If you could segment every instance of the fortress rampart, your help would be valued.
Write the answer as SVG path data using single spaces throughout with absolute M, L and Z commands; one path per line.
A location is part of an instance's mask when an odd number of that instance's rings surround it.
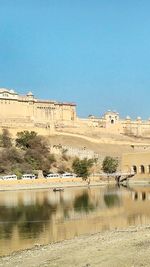
M 43 132 L 48 130 L 52 133 L 57 125 L 63 124 L 66 125 L 72 124 L 76 119 L 76 105 L 73 103 L 66 103 L 58 102 L 50 100 L 43 100 L 35 98 L 31 92 L 24 96 L 20 95 L 13 90 L 9 90 L 1 87 L 0 92 L 0 127 L 10 128 L 15 130 L 16 129 L 30 129 L 37 128 L 39 133 L 41 128 Z
M 55 131 L 66 131 L 76 133 L 86 134 L 89 132 L 97 132 L 105 134 L 122 134 L 126 135 L 137 136 L 150 137 L 150 120 L 144 121 L 139 117 L 135 120 L 131 120 L 127 115 L 126 119 L 120 119 L 118 112 L 107 111 L 102 117 L 96 117 L 91 115 L 87 118 L 82 119 L 77 117 L 76 112 L 76 104 L 73 103 L 59 102 L 52 100 L 44 100 L 38 99 L 30 92 L 25 95 L 20 95 L 13 90 L 9 90 L 1 87 L 0 92 L 0 129 L 7 128 L 11 130 L 14 134 L 18 131 L 23 130 L 34 130 L 41 134 L 47 135 L 55 133 Z
M 128 116 L 124 119 L 120 119 L 119 114 L 120 113 L 114 112 L 113 112 L 109 110 L 101 117 L 100 118 L 96 118 L 96 117 L 91 115 L 85 120 L 83 119 L 82 121 L 87 124 L 88 124 L 89 127 L 92 127 L 101 129 L 101 132 L 105 132 L 108 133 L 108 132 L 116 134 L 122 134 L 131 136 L 146 137 L 150 137 L 150 120 L 144 121 L 139 117 L 138 116 L 136 120 L 130 120 L 132 119 Z

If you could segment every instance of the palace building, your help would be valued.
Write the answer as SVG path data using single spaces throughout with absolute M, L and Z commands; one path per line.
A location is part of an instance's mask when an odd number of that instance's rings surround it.
M 5 88 L 0 88 L 0 129 L 4 128 L 15 129 L 18 131 L 25 129 L 34 130 L 43 134 L 49 134 L 53 133 L 57 130 L 66 130 L 73 133 L 80 133 L 84 135 L 89 131 L 90 132 L 99 131 L 97 132 L 105 134 L 107 133 L 120 135 L 120 134 L 133 136 L 137 136 L 150 137 L 150 120 L 143 121 L 139 116 L 136 120 L 131 120 L 129 116 L 124 119 L 120 118 L 119 113 L 112 111 L 108 110 L 104 115 L 100 117 L 96 117 L 91 115 L 87 118 L 78 118 L 76 114 L 76 103 L 60 102 L 52 100 L 45 100 L 39 99 L 34 96 L 32 92 L 29 92 L 25 95 L 21 95 L 13 90 L 9 90 Z M 48 131 L 43 132 L 39 129 L 48 129 Z
M 100 129 L 101 127 L 101 131 L 106 132 L 121 134 L 132 136 L 139 136 L 146 137 L 150 137 L 150 119 L 146 120 L 142 120 L 141 117 L 138 117 L 134 120 L 133 120 L 128 116 L 124 119 L 120 118 L 119 113 L 115 111 L 111 111 L 109 110 L 101 117 L 96 117 L 92 115 L 89 116 L 88 119 L 84 119 L 84 122 L 90 126 L 91 127 L 99 128 Z
M 0 92 L 0 125 L 3 126 L 20 126 L 18 127 L 25 126 L 45 126 L 50 125 L 51 127 L 54 123 L 56 125 L 61 123 L 72 124 L 76 119 L 76 104 L 72 103 L 57 102 L 52 100 L 44 100 L 35 98 L 31 91 L 25 95 L 20 95 L 13 90 L 9 90 L 1 87 Z

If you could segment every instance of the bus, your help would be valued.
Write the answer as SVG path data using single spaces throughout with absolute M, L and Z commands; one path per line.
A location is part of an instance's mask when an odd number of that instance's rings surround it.
M 77 175 L 73 173 L 69 173 L 67 172 L 61 175 L 62 178 L 73 178 L 77 177 Z
M 56 173 L 51 173 L 47 175 L 46 178 L 60 178 L 60 174 Z
M 1 179 L 6 180 L 17 180 L 17 176 L 15 175 L 4 175 L 6 176 L 2 176 Z
M 35 179 L 37 177 L 33 174 L 26 174 L 22 175 L 21 179 Z

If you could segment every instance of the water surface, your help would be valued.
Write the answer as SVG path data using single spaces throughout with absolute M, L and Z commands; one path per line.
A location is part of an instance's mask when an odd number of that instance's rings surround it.
M 65 189 L 64 192 L 54 192 L 51 190 L 11 191 L 13 192 L 0 192 L 0 255 L 6 255 L 18 250 L 32 247 L 37 244 L 46 244 L 50 242 L 55 242 L 72 238 L 87 233 L 94 233 L 110 229 L 123 228 L 133 225 L 146 224 L 150 223 L 150 187 L 135 187 L 129 188 L 106 186 L 107 187 L 83 188 L 79 188 Z

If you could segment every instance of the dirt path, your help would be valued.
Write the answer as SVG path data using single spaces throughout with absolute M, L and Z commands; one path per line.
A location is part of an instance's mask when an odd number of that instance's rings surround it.
M 121 139 L 123 140 L 119 140 L 119 136 L 114 139 L 113 136 L 108 137 L 104 137 L 104 136 L 100 138 L 98 137 L 96 138 L 75 133 L 62 132 L 58 132 L 57 131 L 56 136 L 65 136 L 74 137 L 86 140 L 93 143 L 100 144 L 107 144 L 124 145 L 131 145 L 135 144 L 138 145 L 149 146 L 150 144 L 149 140 L 143 140 L 145 139 L 139 141 L 139 140 L 132 138 L 127 138 L 129 137 L 123 138 Z
M 6 257 L 0 258 L 0 266 L 6 267 L 75 267 L 142 267 L 142 266 L 146 267 L 150 266 L 150 226 L 145 226 L 141 227 L 131 227 L 125 230 L 108 231 L 101 233 L 79 237 L 71 240 L 63 241 L 63 242 L 45 246 L 37 246 L 33 249 L 20 252 L 11 255 Z

